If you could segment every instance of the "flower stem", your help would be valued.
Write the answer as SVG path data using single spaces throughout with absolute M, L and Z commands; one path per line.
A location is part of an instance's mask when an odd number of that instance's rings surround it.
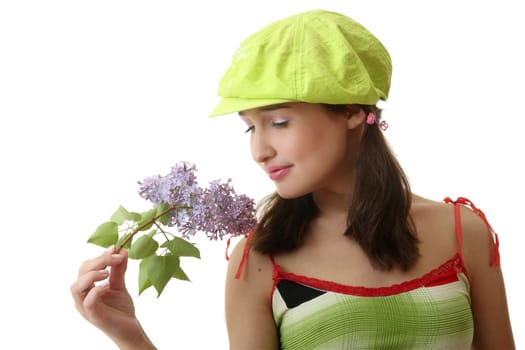
M 173 205 L 164 210 L 149 220 L 138 226 L 131 232 L 121 244 L 116 246 L 115 251 L 116 249 L 116 253 L 118 253 L 122 247 L 126 245 L 133 237 L 135 234 L 143 230 L 143 229 L 151 224 L 155 223 L 155 221 L 164 215 L 173 210 L 178 209 L 178 205 Z

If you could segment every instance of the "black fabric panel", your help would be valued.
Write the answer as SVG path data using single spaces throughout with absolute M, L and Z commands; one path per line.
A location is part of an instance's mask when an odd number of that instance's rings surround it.
M 302 285 L 298 283 L 286 280 L 282 280 L 278 283 L 277 288 L 280 293 L 288 308 L 293 308 L 303 303 L 313 299 L 327 292 L 319 290 L 309 287 Z

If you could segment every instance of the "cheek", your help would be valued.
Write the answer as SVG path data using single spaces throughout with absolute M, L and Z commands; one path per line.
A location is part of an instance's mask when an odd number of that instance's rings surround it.
M 294 161 L 302 160 L 312 154 L 317 146 L 317 142 L 307 135 L 289 135 L 291 136 L 282 140 L 279 145 L 279 149 L 282 155 L 293 158 Z
M 326 156 L 334 155 L 338 154 L 346 148 L 347 143 L 346 130 L 335 130 L 328 130 L 313 132 L 305 137 L 302 143 L 304 146 L 304 152 L 310 154 L 314 153 L 318 153 L 322 154 Z
M 331 137 L 322 140 L 310 149 L 311 155 L 310 162 L 311 166 L 315 166 L 319 174 L 323 174 L 327 176 L 338 169 L 346 169 L 351 159 L 350 154 L 348 150 L 346 138 L 335 135 L 331 135 Z

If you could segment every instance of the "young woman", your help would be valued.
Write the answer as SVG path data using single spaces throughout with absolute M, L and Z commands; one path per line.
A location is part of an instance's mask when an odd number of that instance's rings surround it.
M 273 23 L 248 38 L 239 48 L 221 82 L 219 92 L 223 99 L 211 115 L 238 113 L 247 126 L 253 158 L 275 183 L 276 192 L 261 203 L 259 222 L 255 230 L 233 250 L 228 269 L 226 288 L 226 318 L 231 349 L 423 349 L 446 348 L 513 349 L 514 345 L 507 307 L 504 283 L 499 263 L 497 238 L 482 212 L 466 198 L 437 202 L 413 194 L 403 171 L 390 150 L 382 133 L 385 127 L 377 101 L 387 99 L 390 86 L 391 66 L 389 53 L 374 36 L 358 23 L 343 15 L 326 11 L 308 11 Z M 122 349 L 155 349 L 135 317 L 133 303 L 124 284 L 127 256 L 125 250 L 117 254 L 111 249 L 84 263 L 71 289 L 78 311 L 90 322 L 101 329 Z M 110 282 L 102 287 L 94 284 L 107 278 Z

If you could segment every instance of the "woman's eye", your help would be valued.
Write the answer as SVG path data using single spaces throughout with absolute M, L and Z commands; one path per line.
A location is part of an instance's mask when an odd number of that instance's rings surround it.
M 253 132 L 255 130 L 255 126 L 254 125 L 250 125 L 245 131 L 245 133 Z
M 282 121 L 273 121 L 272 124 L 274 127 L 286 127 L 288 124 L 288 120 L 284 120 Z

